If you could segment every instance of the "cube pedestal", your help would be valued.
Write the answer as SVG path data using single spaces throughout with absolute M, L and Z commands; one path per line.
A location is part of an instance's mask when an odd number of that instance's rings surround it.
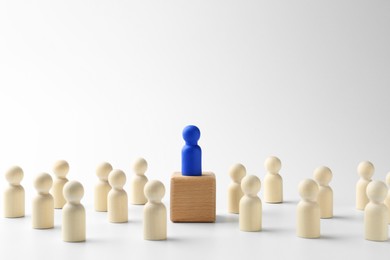
M 170 207 L 170 217 L 172 222 L 215 222 L 216 216 L 216 179 L 214 173 L 210 172 L 203 172 L 201 176 L 184 176 L 179 172 L 173 174 L 171 178 Z

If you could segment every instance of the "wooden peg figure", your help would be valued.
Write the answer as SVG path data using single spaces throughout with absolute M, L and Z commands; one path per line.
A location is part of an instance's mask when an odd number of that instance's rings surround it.
M 5 174 L 5 178 L 9 184 L 7 188 L 5 189 L 3 197 L 3 207 L 4 217 L 9 218 L 17 218 L 25 216 L 25 192 L 21 182 L 24 176 L 23 170 L 18 166 L 12 166 Z
M 283 201 L 283 182 L 282 178 L 279 173 L 279 172 L 281 168 L 281 162 L 279 158 L 273 156 L 269 156 L 265 161 L 264 165 L 267 171 L 267 173 L 264 180 L 264 201 L 267 203 L 282 203 Z
M 235 164 L 230 168 L 229 173 L 230 176 L 232 181 L 228 189 L 228 212 L 238 214 L 239 212 L 239 207 L 240 201 L 244 194 L 241 188 L 241 180 L 245 177 L 246 173 L 246 168 L 241 164 Z
M 360 178 L 357 183 L 356 186 L 356 209 L 360 210 L 364 210 L 365 207 L 368 202 L 368 198 L 366 192 L 367 185 L 371 182 L 371 177 L 373 176 L 374 172 L 374 166 L 371 162 L 367 161 L 362 161 L 358 166 L 357 171 Z
M 133 165 L 133 169 L 135 173 L 131 180 L 131 203 L 137 205 L 143 205 L 147 202 L 147 198 L 145 196 L 144 191 L 144 187 L 147 182 L 148 182 L 148 178 L 144 175 L 147 170 L 148 166 L 147 161 L 143 158 L 138 158 L 134 163 Z
M 57 209 L 62 209 L 62 208 L 66 202 L 63 193 L 63 189 L 64 185 L 69 181 L 66 177 L 69 171 L 69 163 L 64 160 L 60 160 L 54 163 L 53 170 L 55 177 L 51 191 L 51 193 L 54 199 L 54 207 Z
M 384 200 L 388 193 L 387 187 L 384 182 L 378 181 L 373 181 L 368 184 L 367 189 L 367 194 L 369 201 L 365 208 L 364 213 L 365 235 L 366 240 L 378 241 L 388 241 L 388 208 L 383 204 Z
M 167 214 L 165 205 L 161 201 L 165 193 L 165 189 L 164 184 L 157 180 L 151 180 L 145 185 L 144 190 L 146 196 L 148 200 L 145 206 L 143 211 L 144 217 L 144 221 L 143 225 L 144 229 L 144 240 L 167 240 Z
M 63 241 L 68 242 L 82 242 L 86 240 L 86 219 L 85 208 L 80 202 L 84 194 L 84 189 L 80 182 L 75 181 L 71 181 L 66 183 L 63 189 L 64 196 L 66 200 L 66 203 L 63 208 L 62 215 L 62 235 Z
M 317 201 L 320 207 L 321 218 L 325 219 L 334 217 L 333 216 L 333 191 L 329 184 L 332 178 L 332 173 L 330 169 L 327 167 L 323 166 L 318 168 L 314 171 L 314 178 L 317 183 L 319 187 L 319 192 L 318 196 Z
M 199 141 L 201 135 L 200 131 L 198 127 L 193 125 L 189 125 L 184 128 L 182 133 L 185 144 L 182 149 L 182 176 L 202 176 L 202 152 L 201 148 L 198 144 L 198 139 Z
M 95 187 L 94 198 L 94 205 L 95 211 L 102 212 L 107 212 L 107 198 L 108 194 L 111 189 L 111 187 L 109 183 L 108 182 L 108 177 L 109 173 L 113 170 L 112 165 L 107 162 L 102 162 L 104 163 L 99 164 L 96 170 L 96 174 L 99 179 L 98 182 Z
M 390 172 L 389 172 L 386 177 L 386 183 L 388 187 L 388 191 L 385 201 L 385 205 L 387 206 L 388 210 L 388 224 L 390 224 Z
M 315 181 L 310 179 L 307 179 L 300 182 L 298 189 L 299 193 L 302 199 L 298 204 L 297 209 L 296 215 L 297 227 L 297 236 L 304 238 L 316 238 L 320 237 L 320 208 L 317 202 L 317 199 L 319 191 L 318 185 Z
M 128 199 L 126 191 L 123 188 L 126 182 L 126 176 L 124 172 L 120 170 L 114 170 L 109 173 L 108 181 L 112 188 L 108 194 L 107 203 L 108 201 L 108 218 L 109 222 L 116 223 L 121 223 L 128 222 Z
M 52 177 L 47 173 L 41 173 L 36 177 L 34 182 L 34 186 L 38 193 L 33 200 L 32 207 L 32 224 L 33 228 L 38 229 L 48 229 L 54 227 L 54 200 L 52 196 L 49 192 L 52 186 L 53 182 Z
M 246 231 L 250 232 L 255 231 L 261 231 L 262 227 L 262 204 L 260 199 L 257 195 L 260 190 L 261 186 L 260 179 L 256 176 L 252 175 L 248 175 L 243 178 L 241 183 L 241 187 L 245 195 L 241 198 L 239 208 L 239 226 L 241 231 Z

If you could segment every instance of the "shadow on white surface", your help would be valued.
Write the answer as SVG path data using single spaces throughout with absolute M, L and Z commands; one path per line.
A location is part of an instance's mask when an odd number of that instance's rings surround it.
M 239 218 L 238 214 L 233 214 L 225 215 L 217 214 L 216 217 L 216 221 L 217 225 L 219 223 L 238 223 L 239 219 Z

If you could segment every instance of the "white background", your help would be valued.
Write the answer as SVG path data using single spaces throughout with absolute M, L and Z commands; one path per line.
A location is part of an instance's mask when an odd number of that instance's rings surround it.
M 373 178 L 383 180 L 390 169 L 389 151 L 390 143 L 390 1 L 302 1 L 202 1 L 20 1 L 2 0 L 0 6 L 0 169 L 2 175 L 11 165 L 18 164 L 25 170 L 24 186 L 26 190 L 26 219 L 0 219 L 0 245 L 1 259 L 90 259 L 150 257 L 196 259 L 200 257 L 255 258 L 322 259 L 349 257 L 362 260 L 371 257 L 387 259 L 390 254 L 390 242 L 376 243 L 364 240 L 362 214 L 354 209 L 355 185 L 358 178 L 355 168 L 361 160 L 370 160 L 375 164 L 376 172 Z M 203 169 L 215 172 L 217 177 L 217 224 L 169 224 L 167 242 L 147 242 L 142 239 L 142 207 L 130 206 L 129 223 L 121 225 L 107 224 L 106 215 L 93 212 L 93 187 L 96 181 L 95 168 L 103 160 L 126 172 L 130 180 L 132 161 L 141 155 L 149 161 L 148 178 L 164 181 L 167 191 L 164 201 L 169 208 L 169 179 L 172 172 L 180 170 L 181 130 L 188 124 L 196 124 L 202 131 L 200 143 L 203 150 Z M 51 168 L 56 159 L 66 159 L 70 164 L 69 178 L 81 181 L 85 188 L 84 204 L 87 210 L 88 242 L 81 244 L 68 244 L 61 241 L 61 212 L 56 210 L 56 229 L 47 231 L 36 231 L 31 228 L 31 199 L 34 194 L 32 182 L 35 175 L 43 171 L 51 173 Z M 237 216 L 226 214 L 226 193 L 229 182 L 228 168 L 239 161 L 247 167 L 248 173 L 264 178 L 263 162 L 268 155 L 276 155 L 281 159 L 286 203 L 281 205 L 263 205 L 263 233 L 244 233 L 238 231 Z M 321 165 L 328 165 L 334 173 L 335 218 L 321 222 L 323 238 L 316 240 L 295 238 L 295 207 L 298 200 L 297 187 L 300 180 L 311 177 L 314 169 Z M 0 186 L 3 190 L 6 184 L 2 176 Z

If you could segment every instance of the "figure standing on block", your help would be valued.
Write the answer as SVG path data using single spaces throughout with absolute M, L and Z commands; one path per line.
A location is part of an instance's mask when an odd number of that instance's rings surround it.
M 33 200 L 32 207 L 32 224 L 33 228 L 38 229 L 48 229 L 54 227 L 54 200 L 52 196 L 49 192 L 52 186 L 53 182 L 52 177 L 47 173 L 41 173 L 36 177 L 34 182 L 34 186 L 38 193 Z
M 371 162 L 367 161 L 362 161 L 358 166 L 357 170 L 360 177 L 356 185 L 356 208 L 359 210 L 364 210 L 365 207 L 368 202 L 368 199 L 366 194 L 366 190 L 367 186 L 371 181 L 371 177 L 373 176 L 374 172 L 374 166 Z
M 322 218 L 324 219 L 333 217 L 333 192 L 329 184 L 332 178 L 332 173 L 330 169 L 327 167 L 323 166 L 318 168 L 314 171 L 314 178 L 317 183 L 319 187 L 319 192 L 317 201 L 320 207 L 321 217 Z
M 387 206 L 388 210 L 388 224 L 390 224 L 390 172 L 389 172 L 386 177 L 386 183 L 388 187 L 388 191 L 385 201 L 385 205 Z
M 107 210 L 107 198 L 108 194 L 111 189 L 111 187 L 109 183 L 108 182 L 108 177 L 109 173 L 113 170 L 112 165 L 107 162 L 104 162 L 99 165 L 98 166 L 96 170 L 96 174 L 99 179 L 99 180 L 95 187 L 94 198 L 94 205 L 95 211 L 102 212 L 106 212 Z
M 123 188 L 126 182 L 126 176 L 124 172 L 120 170 L 114 170 L 109 173 L 108 181 L 112 188 L 108 194 L 107 203 L 108 201 L 108 218 L 109 222 L 116 223 L 121 223 L 128 222 L 128 199 L 126 191 Z
M 182 172 L 176 172 L 171 176 L 170 191 L 170 218 L 172 222 L 215 222 L 216 218 L 216 178 L 214 172 L 202 172 L 201 159 L 201 149 L 197 143 L 200 137 L 200 130 L 195 126 L 191 125 L 184 128 L 182 135 L 185 141 L 185 145 L 182 149 Z
M 369 201 L 365 208 L 364 213 L 365 235 L 366 240 L 378 241 L 384 241 L 388 240 L 388 208 L 383 204 L 384 200 L 387 195 L 388 191 L 387 187 L 384 182 L 378 181 L 373 181 L 368 184 L 367 189 L 367 194 Z
M 301 182 L 298 189 L 300 195 L 302 199 L 298 204 L 297 209 L 297 214 L 296 218 L 297 224 L 297 236 L 304 238 L 316 238 L 320 237 L 320 208 L 317 201 L 319 190 L 318 186 L 316 182 L 310 179 L 306 179 Z
M 66 183 L 63 189 L 63 193 L 66 200 L 66 203 L 63 208 L 62 215 L 62 235 L 63 241 L 68 242 L 82 242 L 86 240 L 86 219 L 85 208 L 80 202 L 84 194 L 84 189 L 80 182 L 75 181 L 71 181 Z
M 161 201 L 165 193 L 165 188 L 163 184 L 159 181 L 155 180 L 151 180 L 145 185 L 144 190 L 146 196 L 148 200 L 145 206 L 143 211 L 144 217 L 144 224 L 143 222 L 144 230 L 144 240 L 167 240 L 167 214 L 165 205 Z
M 241 187 L 245 195 L 241 198 L 239 206 L 239 226 L 241 231 L 261 231 L 262 227 L 262 204 L 260 199 L 257 195 L 261 187 L 261 183 L 259 178 L 253 175 L 248 175 L 242 179 Z
M 267 173 L 264 180 L 264 201 L 267 203 L 282 203 L 283 201 L 283 182 L 282 178 L 279 173 L 279 172 L 281 168 L 281 162 L 279 158 L 273 156 L 269 156 L 265 161 L 264 165 L 267 171 Z
M 143 158 L 139 158 L 134 162 L 133 167 L 133 169 L 135 173 L 136 174 L 132 177 L 131 184 L 131 203 L 137 205 L 143 205 L 147 202 L 147 198 L 145 197 L 144 190 L 145 185 L 148 181 L 148 178 L 144 175 L 147 170 L 148 166 L 147 161 Z
M 182 175 L 187 176 L 202 176 L 201 157 L 201 149 L 197 142 L 200 137 L 200 131 L 197 127 L 193 125 L 189 125 L 184 128 L 183 133 L 183 139 L 185 140 L 185 144 L 182 150 Z
M 51 191 L 52 196 L 53 194 L 54 202 L 54 207 L 57 209 L 62 209 L 62 208 L 66 202 L 63 193 L 63 189 L 64 185 L 69 181 L 66 177 L 69 171 L 69 164 L 64 160 L 59 160 L 54 164 L 53 169 L 54 174 L 56 177 L 54 181 Z
M 229 173 L 229 174 L 232 180 L 231 184 L 229 185 L 228 192 L 228 212 L 238 214 L 239 212 L 239 207 L 240 201 L 244 194 L 241 188 L 241 180 L 245 177 L 246 173 L 246 168 L 241 164 L 235 164 L 230 168 Z
M 6 172 L 5 177 L 9 185 L 4 191 L 3 200 L 3 207 L 4 217 L 9 218 L 13 218 L 24 217 L 25 213 L 25 192 L 23 186 L 20 184 L 24 176 L 23 170 L 18 166 L 13 166 Z

